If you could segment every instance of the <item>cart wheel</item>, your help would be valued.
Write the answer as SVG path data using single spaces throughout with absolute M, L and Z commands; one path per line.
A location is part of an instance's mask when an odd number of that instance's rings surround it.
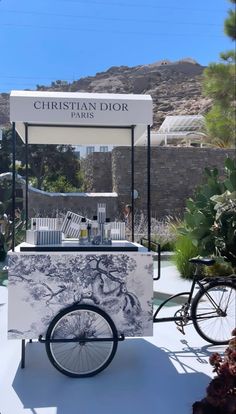
M 50 361 L 54 367 L 64 374 L 71 377 L 86 377 L 95 375 L 107 367 L 112 360 L 116 352 L 118 341 L 118 336 L 116 328 L 113 321 L 105 312 L 94 306 L 88 305 L 75 305 L 61 311 L 51 322 L 46 334 L 46 350 Z

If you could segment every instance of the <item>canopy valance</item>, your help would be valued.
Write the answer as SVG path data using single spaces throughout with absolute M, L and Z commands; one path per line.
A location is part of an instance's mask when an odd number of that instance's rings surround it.
M 82 93 L 31 91 L 12 91 L 10 97 L 10 120 L 15 123 L 16 130 L 25 143 L 26 125 L 27 123 L 28 139 L 28 144 L 61 144 L 84 145 L 108 144 L 115 145 L 130 145 L 130 128 L 134 127 L 134 144 L 141 140 L 139 139 L 146 134 L 147 125 L 152 125 L 153 118 L 152 107 L 152 98 L 148 95 L 119 94 Z

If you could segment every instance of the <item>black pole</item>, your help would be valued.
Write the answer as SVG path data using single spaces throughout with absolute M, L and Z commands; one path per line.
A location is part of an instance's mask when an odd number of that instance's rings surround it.
M 148 228 L 148 251 L 152 250 L 151 249 L 151 170 L 151 142 L 150 137 L 151 133 L 150 132 L 151 128 L 148 124 L 147 131 L 147 208 Z
M 132 216 L 132 242 L 134 242 L 134 126 L 132 126 L 131 131 L 131 199 L 132 213 L 131 218 Z
M 16 202 L 15 198 L 16 180 L 16 137 L 15 122 L 13 122 L 12 127 L 12 251 L 16 250 L 15 249 L 15 210 Z
M 28 123 L 25 123 L 25 162 L 26 166 L 25 185 L 25 223 L 26 231 L 28 228 L 28 186 L 29 182 L 28 173 L 29 169 L 28 168 Z
M 25 367 L 25 339 L 22 339 L 21 342 L 21 368 L 24 369 Z

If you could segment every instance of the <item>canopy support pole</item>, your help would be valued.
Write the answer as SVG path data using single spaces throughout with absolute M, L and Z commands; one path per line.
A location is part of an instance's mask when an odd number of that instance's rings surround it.
M 16 250 L 15 249 L 15 210 L 16 202 L 15 198 L 16 182 L 16 135 L 15 122 L 13 122 L 12 125 L 12 251 Z
M 150 138 L 151 134 L 151 128 L 149 124 L 147 127 L 147 207 L 148 231 L 148 251 L 152 250 L 151 249 L 151 170 L 150 172 L 151 166 L 151 142 Z
M 132 242 L 134 242 L 134 126 L 132 126 L 131 129 L 131 203 L 132 209 L 131 214 L 132 224 L 131 222 L 132 228 L 131 227 L 132 232 Z
M 25 123 L 25 162 L 26 166 L 25 185 L 25 225 L 26 231 L 28 228 L 28 189 L 29 179 L 28 175 L 29 171 L 28 164 L 28 123 Z

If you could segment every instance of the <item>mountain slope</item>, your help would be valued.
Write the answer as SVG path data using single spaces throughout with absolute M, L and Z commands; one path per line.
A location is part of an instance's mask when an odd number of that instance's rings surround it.
M 38 85 L 37 90 L 43 90 L 89 92 L 126 93 L 150 94 L 152 96 L 154 105 L 154 128 L 159 127 L 166 115 L 191 114 L 204 114 L 209 108 L 211 104 L 210 100 L 202 96 L 201 87 L 201 79 L 204 68 L 192 59 L 184 59 L 176 62 L 162 61 L 147 65 L 141 65 L 133 67 L 122 66 L 118 67 L 112 67 L 104 72 L 98 73 L 94 76 L 89 76 L 70 83 L 60 81 L 52 82 L 50 86 Z M 9 120 L 9 94 L 0 94 L 0 124 L 5 125 Z

